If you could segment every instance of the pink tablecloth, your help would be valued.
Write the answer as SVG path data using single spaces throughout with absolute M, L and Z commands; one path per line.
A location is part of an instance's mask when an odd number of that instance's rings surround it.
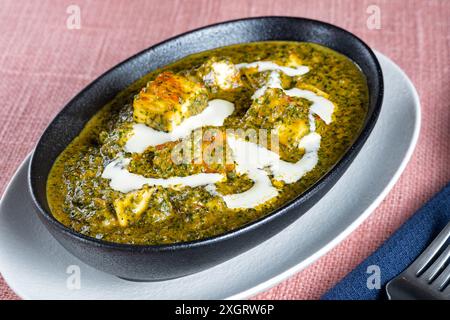
M 357 34 L 374 48 L 386 54 L 404 69 L 418 88 L 423 108 L 423 126 L 418 146 L 407 169 L 388 197 L 369 219 L 335 249 L 305 270 L 256 297 L 274 299 L 316 299 L 372 252 L 420 206 L 450 179 L 450 1 L 442 0 L 415 1 L 401 0 L 381 1 L 377 0 L 307 1 L 260 0 L 254 1 L 231 0 L 217 1 L 89 1 L 75 0 L 31 1 L 3 0 L 0 9 L 0 151 L 0 192 L 2 192 L 17 167 L 33 146 L 42 131 L 60 108 L 83 87 L 107 69 L 136 52 L 173 35 L 215 22 L 243 17 L 266 15 L 285 15 L 309 17 L 331 22 Z M 81 29 L 69 30 L 66 26 L 68 16 L 67 7 L 72 4 L 78 5 L 81 13 Z M 369 5 L 376 5 L 381 10 L 381 29 L 368 29 L 367 22 Z M 18 298 L 0 278 L 0 299 L 13 299 Z

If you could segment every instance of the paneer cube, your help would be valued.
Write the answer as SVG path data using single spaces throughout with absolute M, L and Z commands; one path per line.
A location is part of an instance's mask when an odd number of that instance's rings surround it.
M 293 145 L 297 145 L 302 137 L 306 135 L 309 131 L 308 125 L 306 121 L 302 119 L 294 119 L 290 121 L 286 121 L 286 123 L 282 123 L 276 127 L 277 130 L 279 141 L 282 144 L 286 146 Z
M 135 98 L 133 104 L 133 110 L 134 120 L 139 123 L 143 123 L 154 129 L 162 131 L 170 132 L 185 119 L 191 116 L 198 114 L 206 108 L 208 100 L 208 94 L 206 89 L 202 85 L 190 80 L 183 76 L 175 74 L 171 72 L 163 72 L 152 81 L 147 84 Z
M 295 53 L 291 52 L 288 57 L 287 62 L 286 60 L 285 66 L 290 67 L 294 67 L 292 68 L 298 67 L 304 64 L 301 58 Z
M 206 62 L 199 69 L 199 75 L 202 79 L 206 86 L 210 88 L 212 91 L 223 90 L 229 90 L 237 88 L 242 85 L 240 77 L 240 72 L 230 60 L 224 59 L 211 58 Z
M 125 227 L 134 222 L 138 221 L 142 215 L 148 207 L 154 188 L 149 188 L 145 187 L 143 189 L 128 193 L 122 197 L 114 200 L 113 204 L 116 214 L 118 222 L 120 226 Z
M 297 147 L 298 143 L 302 137 L 309 132 L 308 117 L 309 103 L 303 99 L 289 97 L 281 89 L 273 88 L 269 88 L 262 96 L 255 100 L 247 111 L 243 119 L 245 127 L 259 127 L 265 129 L 273 130 L 277 133 L 280 144 L 293 148 Z

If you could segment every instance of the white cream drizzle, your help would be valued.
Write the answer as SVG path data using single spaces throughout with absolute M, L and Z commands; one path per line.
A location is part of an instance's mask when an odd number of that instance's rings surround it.
M 330 124 L 332 120 L 332 114 L 334 111 L 334 104 L 330 101 L 322 96 L 318 95 L 312 91 L 295 88 L 284 90 L 281 85 L 281 81 L 279 73 L 276 71 L 270 72 L 269 78 L 266 84 L 257 90 L 252 97 L 252 99 L 257 99 L 264 95 L 264 94 L 268 88 L 274 88 L 281 89 L 287 95 L 291 97 L 295 97 L 304 98 L 312 102 L 310 109 L 310 121 L 311 131 L 315 131 L 315 125 L 312 115 L 315 114 L 319 116 L 326 124 Z
M 182 177 L 171 177 L 166 179 L 160 178 L 147 178 L 137 174 L 131 173 L 126 169 L 130 162 L 130 159 L 119 157 L 106 166 L 101 176 L 106 179 L 110 179 L 110 187 L 115 190 L 125 193 L 136 190 L 141 189 L 144 185 L 153 186 L 171 187 L 178 186 L 185 186 L 194 187 L 208 185 L 216 183 L 224 179 L 224 176 L 220 174 L 208 173 L 203 173 Z
M 248 168 L 247 173 L 249 178 L 253 180 L 254 184 L 251 188 L 241 193 L 228 195 L 224 195 L 223 198 L 228 208 L 232 209 L 245 208 L 253 208 L 270 200 L 278 195 L 278 190 L 272 186 L 271 181 L 265 171 L 260 169 L 254 168 Z
M 264 94 L 268 88 L 275 88 L 282 89 L 280 75 L 278 72 L 274 71 L 269 74 L 269 79 L 268 77 L 267 83 L 260 88 L 255 91 L 251 98 L 255 100 L 259 98 L 264 95 Z
M 299 97 L 304 98 L 312 102 L 310 109 L 310 113 L 318 115 L 326 124 L 330 124 L 332 120 L 332 115 L 334 111 L 334 104 L 329 100 L 311 91 L 297 88 L 292 88 L 284 91 L 288 96 L 295 97 Z
M 238 70 L 244 68 L 257 68 L 258 72 L 271 71 L 280 71 L 291 77 L 295 76 L 299 76 L 305 74 L 309 71 L 309 67 L 305 66 L 289 67 L 281 66 L 273 62 L 269 61 L 255 61 L 257 62 L 245 63 L 241 63 L 235 65 Z
M 174 129 L 170 132 L 159 131 L 142 124 L 134 124 L 131 137 L 127 141 L 124 148 L 125 151 L 133 153 L 141 153 L 149 147 L 158 145 L 172 141 L 176 141 L 187 136 L 196 129 L 206 126 L 221 126 L 226 118 L 232 114 L 234 110 L 234 104 L 228 101 L 220 99 L 215 99 L 208 102 L 208 106 L 200 113 L 185 120 L 179 125 L 174 127 Z
M 314 132 L 312 132 L 300 139 L 299 148 L 304 148 L 305 153 L 301 159 L 295 163 L 291 163 L 286 161 L 281 160 L 278 154 L 255 143 L 241 140 L 231 136 L 227 137 L 228 144 L 232 150 L 235 161 L 237 165 L 237 172 L 241 174 L 246 174 L 254 181 L 254 185 L 248 190 L 242 193 L 223 196 L 225 202 L 229 208 L 253 208 L 265 202 L 278 195 L 278 190 L 272 186 L 269 176 L 269 172 L 273 175 L 274 179 L 290 184 L 299 180 L 304 175 L 315 167 L 318 161 L 318 152 L 320 145 L 320 135 Z
M 236 69 L 247 68 L 258 68 L 259 72 L 272 71 L 265 85 L 256 90 L 252 98 L 257 99 L 263 95 L 268 88 L 280 88 L 287 96 L 304 98 L 312 101 L 309 115 L 310 133 L 300 139 L 298 147 L 303 148 L 305 152 L 302 158 L 295 163 L 281 160 L 278 154 L 259 145 L 248 141 L 241 140 L 231 135 L 227 135 L 227 142 L 231 149 L 238 173 L 247 175 L 254 183 L 252 187 L 246 191 L 238 194 L 222 195 L 218 193 L 214 184 L 226 178 L 223 174 L 211 173 L 202 173 L 183 177 L 157 178 L 147 178 L 143 176 L 131 173 L 127 170 L 130 160 L 120 156 L 105 167 L 102 177 L 110 180 L 110 188 L 125 193 L 140 189 L 145 185 L 166 187 L 183 186 L 195 187 L 202 186 L 213 195 L 222 197 L 228 208 L 236 209 L 241 208 L 253 208 L 270 200 L 278 195 L 279 191 L 272 184 L 268 174 L 273 175 L 274 179 L 290 184 L 297 181 L 317 165 L 321 136 L 315 132 L 315 123 L 314 114 L 318 115 L 327 125 L 331 122 L 334 109 L 333 103 L 327 99 L 311 91 L 295 88 L 284 90 L 281 85 L 280 71 L 289 76 L 303 75 L 308 72 L 309 68 L 305 66 L 291 67 L 284 67 L 269 61 L 256 61 L 258 62 L 236 64 Z M 149 147 L 180 139 L 189 135 L 193 130 L 206 126 L 221 126 L 226 118 L 234 112 L 234 105 L 230 102 L 219 99 L 210 101 L 207 108 L 201 113 L 187 119 L 168 133 L 155 130 L 142 124 L 133 124 L 133 131 L 124 148 L 126 152 L 140 153 Z

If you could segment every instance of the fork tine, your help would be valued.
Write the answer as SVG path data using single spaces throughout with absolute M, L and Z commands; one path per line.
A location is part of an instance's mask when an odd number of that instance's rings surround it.
M 441 231 L 437 237 L 425 250 L 411 265 L 408 269 L 414 272 L 415 275 L 419 275 L 428 265 L 433 258 L 439 251 L 442 246 L 443 246 L 450 236 L 450 223 L 448 223 L 445 228 Z
M 447 284 L 447 286 L 443 291 L 444 296 L 445 296 L 450 299 L 450 284 Z
M 436 260 L 430 267 L 426 269 L 420 277 L 430 283 L 438 276 L 440 271 L 445 267 L 446 263 L 450 256 L 450 244 L 445 250 Z
M 445 294 L 447 290 L 449 294 L 450 292 L 450 286 L 448 283 L 450 280 L 450 264 L 448 264 L 442 273 L 433 281 L 432 286 L 436 289 L 445 293 L 443 294 Z M 448 286 L 447 287 L 447 288 L 444 287 Z M 445 290 L 442 289 L 446 288 L 445 289 Z

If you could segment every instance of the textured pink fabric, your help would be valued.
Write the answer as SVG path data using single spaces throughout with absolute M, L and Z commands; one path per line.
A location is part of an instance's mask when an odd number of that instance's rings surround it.
M 266 15 L 288 15 L 315 18 L 341 26 L 358 35 L 374 48 L 384 53 L 398 63 L 409 75 L 419 91 L 423 109 L 423 125 L 418 146 L 410 163 L 400 180 L 386 199 L 367 221 L 337 247 L 311 266 L 275 287 L 255 297 L 257 299 L 316 299 L 332 286 L 374 250 L 433 194 L 450 180 L 450 33 L 450 1 L 440 0 L 417 1 L 397 0 L 383 1 L 377 0 L 307 1 L 261 0 L 249 1 L 235 0 L 213 1 L 89 1 L 75 0 L 31 1 L 3 0 L 0 9 L 0 140 L 0 190 L 1 194 L 17 167 L 33 146 L 40 134 L 59 109 L 83 87 L 113 65 L 144 48 L 176 34 L 215 22 L 244 17 Z M 81 13 L 81 30 L 66 29 L 67 7 L 72 4 L 80 5 Z M 368 5 L 378 5 L 381 11 L 381 30 L 370 30 L 366 25 Z M 0 278 L 0 299 L 13 299 L 18 298 Z

